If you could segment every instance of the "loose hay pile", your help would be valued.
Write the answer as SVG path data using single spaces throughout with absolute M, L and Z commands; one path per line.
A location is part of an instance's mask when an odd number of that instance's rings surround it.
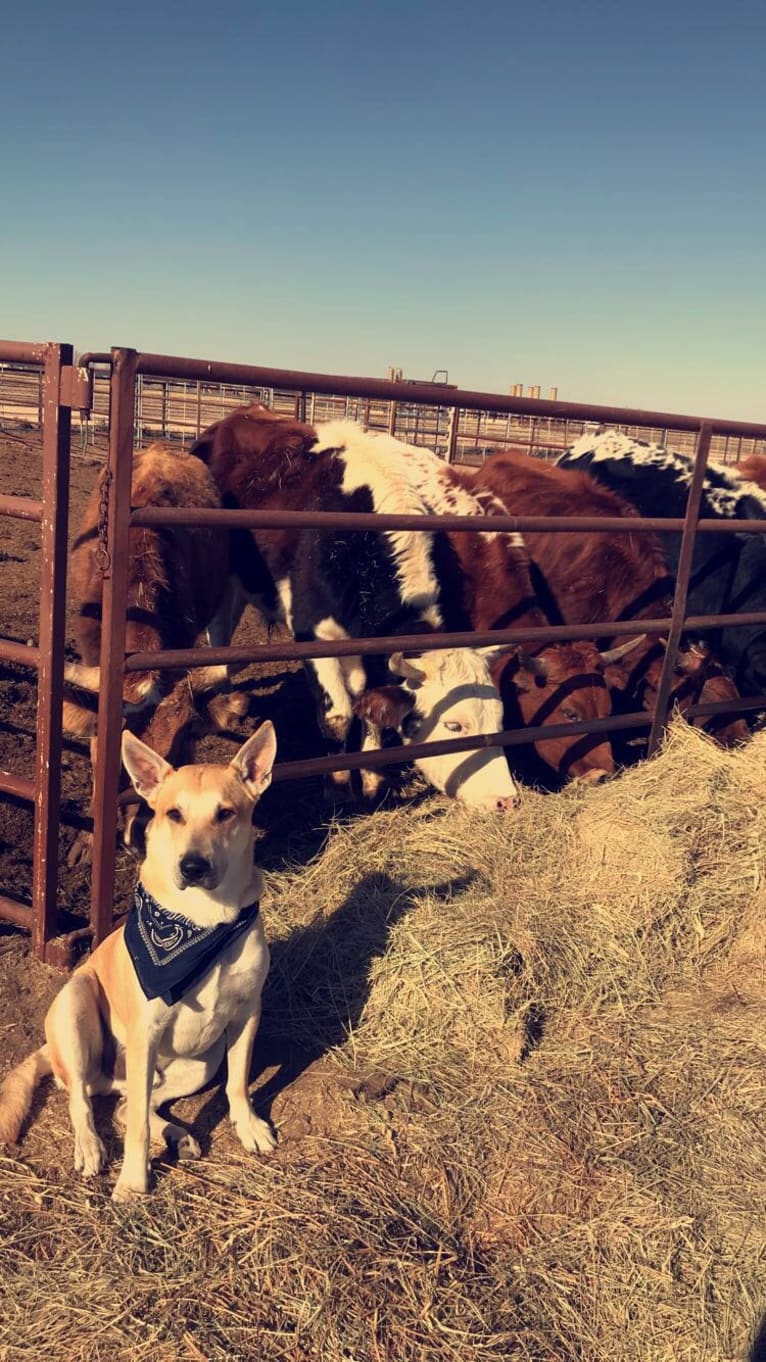
M 265 911 L 274 961 L 265 1003 L 261 1062 L 283 1059 L 296 1080 L 286 1087 L 275 1074 L 261 1093 L 284 1137 L 271 1161 L 246 1157 L 228 1134 L 217 1092 L 175 1108 L 213 1134 L 205 1161 L 181 1168 L 159 1164 L 154 1198 L 127 1214 L 68 1172 L 70 1140 L 62 1098 L 49 1095 L 18 1157 L 2 1159 L 3 1248 L 0 1353 L 3 1359 L 294 1359 L 298 1362 L 496 1362 L 510 1358 L 534 1362 L 715 1362 L 746 1357 L 766 1303 L 766 979 L 766 735 L 729 754 L 678 722 L 662 755 L 605 787 L 550 797 L 528 794 L 518 817 L 481 818 L 436 799 L 337 827 L 313 864 L 271 877 Z

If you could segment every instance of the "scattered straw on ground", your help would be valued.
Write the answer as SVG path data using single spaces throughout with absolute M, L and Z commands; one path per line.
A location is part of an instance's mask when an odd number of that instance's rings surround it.
M 766 989 L 766 734 L 730 754 L 678 722 L 661 756 L 604 787 L 550 797 L 529 793 L 518 817 L 481 818 L 436 799 L 337 826 L 314 862 L 271 877 L 265 915 L 274 950 L 259 1052 L 269 1078 L 255 1099 L 282 1130 L 281 1147 L 270 1161 L 244 1155 L 228 1131 L 218 1092 L 176 1106 L 209 1145 L 203 1162 L 178 1168 L 161 1160 L 152 1199 L 128 1212 L 107 1200 L 114 1173 L 89 1188 L 70 1173 L 66 1112 L 60 1095 L 46 1094 L 20 1152 L 1 1160 L 2 1232 L 0 1356 L 10 1362 L 34 1359 L 293 1359 L 297 1362 L 554 1362 L 731 1362 L 748 1357 L 766 1304 Z M 121 1149 L 108 1106 L 100 1110 L 115 1161 Z

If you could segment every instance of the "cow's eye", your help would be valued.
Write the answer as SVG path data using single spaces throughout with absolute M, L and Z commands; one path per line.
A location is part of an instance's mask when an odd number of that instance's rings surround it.
M 573 709 L 569 707 L 562 707 L 561 713 L 567 722 L 577 722 L 580 718 L 579 714 Z
M 456 733 L 461 733 L 463 730 L 463 725 L 456 721 L 444 721 L 443 725 L 449 732 Z
M 171 822 L 179 824 L 183 822 L 183 816 L 180 810 L 176 807 L 168 808 L 166 815 Z
M 231 820 L 235 815 L 235 811 L 232 807 L 222 806 L 217 809 L 215 817 L 217 823 L 224 823 Z

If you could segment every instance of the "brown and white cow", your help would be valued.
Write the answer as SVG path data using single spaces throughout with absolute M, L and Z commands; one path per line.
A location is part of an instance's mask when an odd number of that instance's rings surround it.
M 432 558 L 432 535 L 413 531 L 368 531 L 350 534 L 340 529 L 291 529 L 260 529 L 232 536 L 232 568 L 243 594 L 234 602 L 229 627 L 210 641 L 226 642 L 245 599 L 254 602 L 269 622 L 285 621 L 298 642 L 440 631 L 443 627 L 439 604 L 439 584 Z M 390 465 L 354 422 L 325 440 L 321 429 L 276 416 L 257 406 L 241 410 L 212 427 L 193 445 L 193 452 L 206 460 L 226 505 L 248 508 L 333 512 L 382 510 L 421 516 L 425 509 L 400 468 Z M 502 707 L 484 655 L 476 650 L 445 649 L 418 659 L 421 674 L 414 685 L 410 673 L 400 678 L 408 693 L 408 725 L 401 718 L 396 728 L 406 743 L 417 739 L 412 720 L 417 712 L 430 736 L 444 738 L 494 733 L 502 729 Z M 355 703 L 366 689 L 385 685 L 391 675 L 383 657 L 314 659 L 306 668 L 316 694 L 320 725 L 336 751 L 344 745 L 355 714 Z M 474 807 L 509 811 L 519 799 L 501 748 L 487 748 L 476 754 L 455 754 L 416 762 L 432 785 Z
M 570 624 L 633 619 L 671 617 L 673 583 L 660 542 L 653 533 L 624 534 L 598 530 L 586 532 L 525 532 L 525 540 L 535 568 L 534 583 L 552 621 Z M 582 470 L 551 465 L 517 450 L 504 450 L 491 455 L 480 468 L 463 476 L 467 484 L 478 493 L 491 493 L 509 513 L 523 515 L 636 517 L 636 508 Z M 697 699 L 710 702 L 738 697 L 736 688 L 705 644 L 689 643 L 680 652 L 671 697 L 683 713 Z M 637 703 L 653 714 L 664 657 L 666 638 L 657 634 L 638 636 L 631 657 L 610 672 L 610 684 L 621 692 L 628 707 Z M 720 742 L 738 742 L 747 730 L 742 719 L 712 726 Z
M 286 618 L 297 639 L 331 639 L 546 623 L 533 592 L 523 543 L 517 535 L 383 531 L 358 533 L 261 529 L 233 538 L 233 566 L 247 596 L 271 619 Z M 398 731 L 405 742 L 495 731 L 529 713 L 548 724 L 609 715 L 610 701 L 604 673 L 610 662 L 591 643 L 539 648 L 533 657 L 517 650 L 503 670 L 505 713 L 487 663 L 499 650 L 447 649 L 403 659 L 344 659 L 313 662 L 312 669 L 319 694 L 321 723 L 331 737 L 343 741 L 353 712 Z M 484 506 L 465 489 L 441 479 L 442 462 L 424 453 L 422 465 L 415 462 L 419 451 L 345 420 L 312 427 L 254 407 L 242 408 L 206 431 L 192 449 L 207 461 L 227 506 L 417 514 L 456 510 L 456 497 L 464 514 L 483 514 Z M 434 785 L 471 803 L 506 801 L 507 764 L 495 750 L 417 762 Z M 608 743 L 570 738 L 537 744 L 539 753 L 558 771 L 572 754 L 569 773 L 601 776 L 615 769 Z M 391 689 L 392 673 L 400 684 Z

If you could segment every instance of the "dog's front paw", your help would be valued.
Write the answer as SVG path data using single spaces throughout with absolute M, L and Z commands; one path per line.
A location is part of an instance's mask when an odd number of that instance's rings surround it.
M 277 1139 L 269 1123 L 257 1117 L 253 1112 L 249 1116 L 235 1123 L 235 1129 L 242 1145 L 249 1152 L 271 1153 L 277 1146 Z
M 93 1132 L 88 1131 L 75 1134 L 74 1161 L 74 1169 L 87 1178 L 97 1175 L 105 1165 L 107 1156 L 105 1146 L 99 1137 Z
M 146 1185 L 140 1186 L 131 1185 L 120 1178 L 115 1185 L 112 1194 L 112 1200 L 117 1203 L 125 1204 L 141 1200 L 148 1196 L 148 1188 Z

